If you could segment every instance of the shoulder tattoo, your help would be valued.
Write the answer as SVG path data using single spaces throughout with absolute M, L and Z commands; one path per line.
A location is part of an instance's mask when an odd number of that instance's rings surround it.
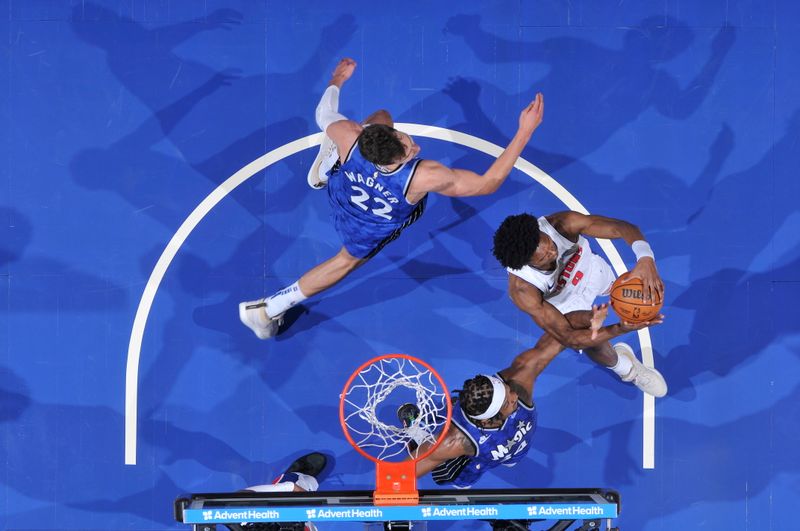
M 456 444 L 464 451 L 464 455 L 471 456 L 476 456 L 477 450 L 471 440 L 456 426 L 451 424 L 451 429 L 454 430 L 454 444 Z
M 528 405 L 532 403 L 530 394 L 527 389 L 514 380 L 509 380 L 507 383 L 512 390 Z

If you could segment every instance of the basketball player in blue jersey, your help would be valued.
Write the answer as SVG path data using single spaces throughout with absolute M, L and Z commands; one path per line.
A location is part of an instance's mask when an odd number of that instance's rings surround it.
M 418 478 L 430 472 L 436 484 L 466 488 L 471 487 L 487 471 L 500 465 L 513 466 L 526 456 L 530 448 L 537 425 L 538 414 L 533 398 L 535 379 L 563 348 L 552 336 L 545 334 L 534 348 L 525 351 L 516 356 L 509 367 L 494 374 L 482 374 L 465 381 L 461 390 L 455 392 L 451 426 L 441 444 L 427 457 L 415 463 Z M 428 434 L 421 431 L 415 433 L 415 421 L 419 413 L 417 405 L 408 403 L 398 408 L 398 415 L 411 439 L 409 449 L 413 452 L 420 441 L 419 453 L 423 453 L 430 444 Z M 577 322 L 579 316 L 586 328 L 599 329 L 607 312 L 607 305 L 601 305 L 575 316 Z
M 567 211 L 537 218 L 529 214 L 508 216 L 495 232 L 493 254 L 509 273 L 509 295 L 513 302 L 531 317 L 542 329 L 565 347 L 583 351 L 597 364 L 610 369 L 624 381 L 632 383 L 644 392 L 656 397 L 663 397 L 667 392 L 667 385 L 660 372 L 639 362 L 632 348 L 625 343 L 610 344 L 609 340 L 623 334 L 662 322 L 663 315 L 657 316 L 653 321 L 634 324 L 622 322 L 590 331 L 573 323 L 573 313 L 591 309 L 596 297 L 608 294 L 615 279 L 612 269 L 603 258 L 593 253 L 586 237 L 613 239 L 621 238 L 631 245 L 638 262 L 628 275 L 642 280 L 645 302 L 652 299 L 663 300 L 664 286 L 656 268 L 653 252 L 639 228 L 623 220 Z
M 453 197 L 484 195 L 496 191 L 509 174 L 521 152 L 542 120 L 544 109 L 543 95 L 539 94 L 520 114 L 518 130 L 504 151 L 483 175 L 461 169 L 451 169 L 437 162 L 418 158 L 420 148 L 410 136 L 394 129 L 391 115 L 386 111 L 376 111 L 362 125 L 338 113 L 339 90 L 353 74 L 356 64 L 352 59 L 343 59 L 334 70 L 331 80 L 316 109 L 316 123 L 327 134 L 309 176 L 311 185 L 322 187 L 326 183 L 336 229 L 344 245 L 336 255 L 305 273 L 298 281 L 267 298 L 239 303 L 239 319 L 261 339 L 273 337 L 278 331 L 286 311 L 298 303 L 331 287 L 372 257 L 422 215 L 427 193 L 434 192 Z

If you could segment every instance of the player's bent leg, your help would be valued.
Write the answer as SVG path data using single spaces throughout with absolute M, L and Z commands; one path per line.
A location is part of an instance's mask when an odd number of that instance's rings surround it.
M 242 323 L 253 331 L 259 339 L 267 339 L 276 336 L 283 321 L 283 316 L 286 311 L 308 298 L 321 292 L 333 286 L 358 267 L 367 261 L 374 253 L 364 258 L 355 257 L 343 246 L 336 255 L 306 272 L 298 281 L 267 298 L 239 303 L 239 316 Z
M 655 397 L 662 397 L 666 395 L 668 390 L 667 384 L 660 372 L 653 368 L 646 367 L 637 358 L 632 347 L 625 343 L 616 343 L 613 348 L 619 356 L 620 362 L 624 359 L 628 360 L 631 366 L 630 370 L 624 375 L 620 375 L 622 380 L 626 382 L 631 382 L 642 391 Z
M 342 247 L 336 255 L 305 273 L 299 280 L 298 283 L 300 290 L 306 297 L 311 297 L 333 286 L 344 278 L 358 267 L 367 261 L 367 259 L 355 257 L 348 252 L 346 248 Z
M 267 339 L 276 336 L 283 321 L 283 316 L 286 311 L 309 297 L 317 294 L 335 284 L 367 260 L 354 257 L 343 247 L 335 256 L 310 270 L 292 285 L 282 289 L 269 297 L 253 301 L 242 302 L 239 306 L 239 316 L 242 323 L 253 331 L 259 339 Z
M 591 360 L 600 365 L 607 368 L 613 368 L 618 364 L 619 358 L 618 354 L 612 347 L 609 342 L 605 342 L 596 346 L 583 349 L 583 351 Z
M 610 369 L 618 375 L 622 381 L 631 382 L 644 392 L 656 397 L 663 397 L 667 391 L 667 385 L 662 375 L 656 369 L 646 367 L 639 361 L 631 347 L 625 343 L 618 343 L 613 346 L 606 342 L 596 347 L 584 349 L 588 357 L 600 365 Z

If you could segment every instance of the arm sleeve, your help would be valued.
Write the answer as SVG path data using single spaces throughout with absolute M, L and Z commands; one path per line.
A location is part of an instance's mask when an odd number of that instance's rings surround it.
M 327 127 L 334 122 L 347 119 L 346 117 L 338 113 L 339 99 L 339 88 L 334 85 L 330 85 L 323 94 L 316 109 L 315 115 L 316 123 L 323 132 L 327 130 Z

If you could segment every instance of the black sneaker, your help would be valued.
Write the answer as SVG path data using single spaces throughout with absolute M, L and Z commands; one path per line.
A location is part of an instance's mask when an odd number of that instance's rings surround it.
M 397 413 L 398 418 L 402 423 L 405 428 L 410 427 L 416 420 L 419 416 L 420 410 L 415 404 L 409 403 L 405 403 L 398 408 Z
M 316 478 L 324 469 L 327 464 L 327 460 L 326 456 L 318 452 L 313 452 L 300 457 L 293 462 L 286 471 L 285 473 L 302 473 Z

